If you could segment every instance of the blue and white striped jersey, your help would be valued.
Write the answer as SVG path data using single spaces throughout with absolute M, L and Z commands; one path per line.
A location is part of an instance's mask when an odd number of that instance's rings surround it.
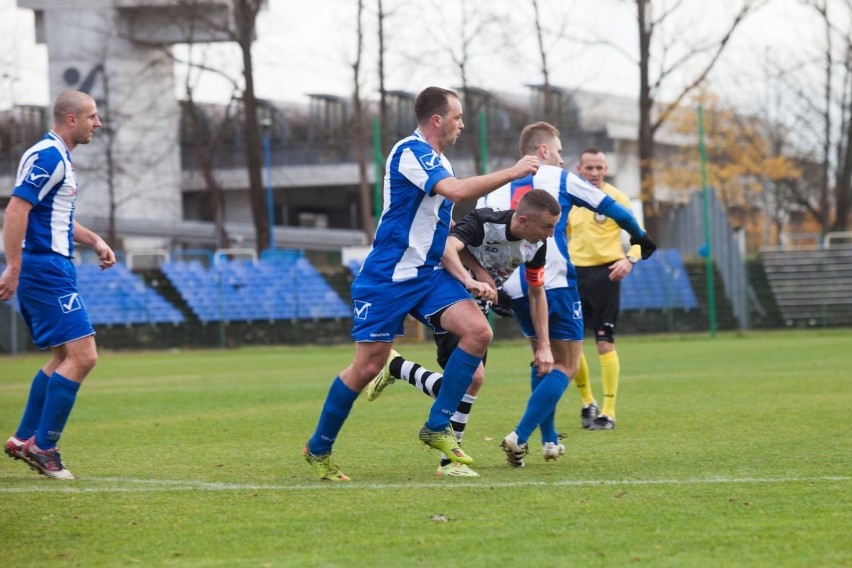
M 383 193 L 384 205 L 372 247 L 361 268 L 361 274 L 379 281 L 403 281 L 439 268 L 450 226 L 453 203 L 432 191 L 435 184 L 445 178 L 454 176 L 450 161 L 431 147 L 418 129 L 410 136 L 398 142 L 393 148 L 388 158 Z
M 25 152 L 20 162 L 17 174 L 16 185 L 12 194 L 29 202 L 33 207 L 29 213 L 28 224 L 24 242 L 24 251 L 39 253 L 53 252 L 66 257 L 71 257 L 73 253 L 73 217 L 78 188 L 76 176 L 71 160 L 70 151 L 58 135 L 51 130 L 37 143 Z
M 533 188 L 546 190 L 558 200 L 562 210 L 559 222 L 554 230 L 554 236 L 548 238 L 545 269 L 545 289 L 551 289 L 576 286 L 576 271 L 570 260 L 568 252 L 566 228 L 568 214 L 573 206 L 582 206 L 597 212 L 605 210 L 615 202 L 612 198 L 578 175 L 555 166 L 541 165 L 537 173 L 515 181 L 502 187 L 480 199 L 476 207 L 515 208 L 523 195 Z M 526 294 L 527 286 L 520 269 L 515 271 L 505 283 L 503 289 L 514 299 Z

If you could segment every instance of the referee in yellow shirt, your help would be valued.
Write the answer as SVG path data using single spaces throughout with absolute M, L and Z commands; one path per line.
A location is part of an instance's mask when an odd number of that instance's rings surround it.
M 588 365 L 585 355 L 581 357 L 579 371 L 573 379 L 583 398 L 583 407 L 581 411 L 582 426 L 591 430 L 610 430 L 615 428 L 616 420 L 615 408 L 620 372 L 620 363 L 615 347 L 615 332 L 620 306 L 620 283 L 631 271 L 634 263 L 642 257 L 640 247 L 634 244 L 625 255 L 621 237 L 621 228 L 612 220 L 585 208 L 573 207 L 568 216 L 569 255 L 576 268 L 585 327 L 593 332 L 600 360 L 604 399 L 603 408 L 599 407 L 591 391 Z M 605 181 L 607 166 L 605 154 L 597 148 L 588 148 L 582 152 L 576 169 L 581 176 L 613 198 L 618 203 L 629 209 L 630 201 L 626 195 Z

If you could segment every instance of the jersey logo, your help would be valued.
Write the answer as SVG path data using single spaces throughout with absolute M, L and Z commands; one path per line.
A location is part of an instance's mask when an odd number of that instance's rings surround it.
M 425 170 L 431 170 L 439 166 L 441 162 L 440 157 L 436 152 L 433 151 L 429 154 L 420 156 L 419 159 Z
M 59 303 L 63 313 L 69 313 L 78 310 L 82 308 L 78 293 L 73 293 L 58 298 Z
M 25 177 L 25 181 L 29 184 L 37 188 L 41 188 L 46 182 L 50 178 L 50 174 L 45 170 L 39 166 L 33 165 L 29 173 Z
M 594 218 L 594 219 L 597 223 L 601 224 L 605 223 L 608 218 L 608 217 L 604 215 L 599 213 L 595 213 Z
M 355 300 L 354 302 L 353 314 L 356 319 L 366 320 L 368 316 L 368 309 L 371 305 L 371 303 L 362 301 Z

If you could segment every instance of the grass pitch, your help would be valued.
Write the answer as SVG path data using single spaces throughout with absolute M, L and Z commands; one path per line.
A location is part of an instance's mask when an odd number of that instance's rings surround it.
M 557 413 L 557 430 L 566 433 L 567 454 L 557 462 L 543 462 L 537 432 L 524 469 L 510 469 L 498 443 L 517 423 L 527 401 L 529 348 L 522 342 L 497 343 L 489 353 L 488 376 L 472 414 L 464 444 L 481 479 L 436 478 L 437 452 L 420 449 L 417 437 L 431 399 L 400 381 L 372 403 L 359 398 L 336 446 L 334 457 L 353 481 L 347 484 L 320 483 L 299 453 L 312 431 L 331 380 L 351 359 L 352 347 L 257 348 L 228 351 L 105 353 L 81 391 L 62 441 L 63 458 L 78 480 L 71 482 L 48 480 L 4 456 L 0 464 L 0 533 L 4 547 L 2 566 L 484 566 L 852 566 L 852 430 L 848 412 L 852 402 L 852 330 L 680 336 L 622 337 L 618 344 L 622 367 L 616 431 L 591 432 L 580 429 L 578 392 L 570 385 Z M 17 425 L 32 377 L 44 356 L 0 357 L 0 421 L 8 436 Z M 406 355 L 434 368 L 434 348 L 427 343 L 397 347 Z M 587 341 L 593 388 L 602 403 L 596 354 Z

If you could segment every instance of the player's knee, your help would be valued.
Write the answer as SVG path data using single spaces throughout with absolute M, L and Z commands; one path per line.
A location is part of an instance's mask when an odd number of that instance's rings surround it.
M 73 363 L 78 370 L 82 377 L 84 377 L 96 366 L 98 359 L 98 355 L 95 350 L 77 354 L 72 358 L 74 359 Z
M 561 369 L 569 379 L 573 379 L 579 371 L 579 361 L 575 361 L 577 362 L 572 362 L 566 365 Z M 555 368 L 559 368 L 561 366 L 556 364 Z
M 615 326 L 611 323 L 604 323 L 596 332 L 596 342 L 600 343 L 603 342 L 611 344 L 614 343 Z
M 478 347 L 480 347 L 484 350 L 489 346 L 493 338 L 493 332 L 489 324 L 488 326 L 486 319 L 485 325 L 477 325 L 475 329 L 469 334 L 469 338 L 473 339 L 476 343 Z

